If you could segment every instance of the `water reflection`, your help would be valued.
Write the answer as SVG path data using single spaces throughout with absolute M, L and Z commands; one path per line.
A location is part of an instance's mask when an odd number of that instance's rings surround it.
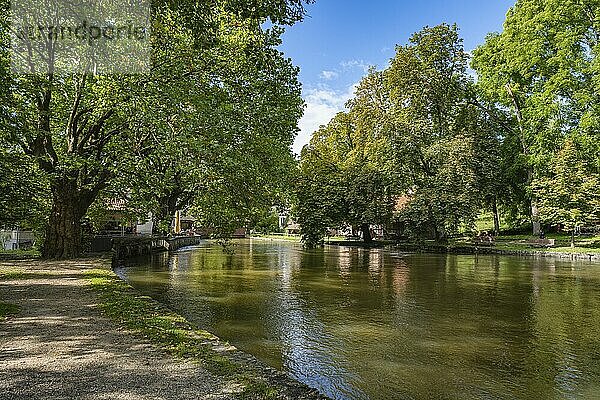
M 295 244 L 281 242 L 239 241 L 233 254 L 224 254 L 218 246 L 207 243 L 192 250 L 182 251 L 170 257 L 158 256 L 149 261 L 121 269 L 120 273 L 142 291 L 168 304 L 194 322 L 334 398 L 370 399 L 600 399 L 600 266 L 554 260 L 497 257 L 410 255 L 392 251 L 334 247 L 307 252 Z

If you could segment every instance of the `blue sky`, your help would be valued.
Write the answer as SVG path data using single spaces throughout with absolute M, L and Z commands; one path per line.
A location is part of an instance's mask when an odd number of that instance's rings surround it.
M 394 55 L 394 49 L 397 44 L 406 44 L 411 34 L 428 25 L 432 26 L 444 22 L 458 24 L 467 50 L 472 50 L 483 42 L 487 33 L 501 30 L 506 13 L 515 0 L 415 0 L 411 1 L 397 0 L 317 0 L 315 4 L 309 5 L 307 19 L 288 29 L 283 38 L 284 42 L 280 49 L 301 69 L 300 78 L 303 85 L 303 95 L 308 107 L 300 124 L 301 130 L 293 150 L 298 153 L 304 144 L 308 142 L 312 133 L 321 125 L 327 123 L 337 112 L 342 110 L 344 104 L 352 95 L 354 85 L 364 76 L 366 69 L 371 65 L 383 70 Z

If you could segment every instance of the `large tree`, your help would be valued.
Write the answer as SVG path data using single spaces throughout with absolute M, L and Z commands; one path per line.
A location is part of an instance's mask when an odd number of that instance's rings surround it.
M 348 103 L 349 111 L 338 115 L 327 125 L 315 133 L 309 145 L 302 150 L 299 181 L 297 185 L 298 204 L 296 210 L 298 221 L 301 225 L 305 243 L 311 246 L 317 244 L 326 233 L 326 229 L 347 225 L 358 227 L 361 231 L 365 242 L 372 242 L 371 225 L 378 224 L 387 225 L 391 220 L 393 210 L 395 189 L 393 177 L 395 172 L 390 168 L 385 150 L 387 142 L 383 132 L 388 109 L 389 97 L 384 87 L 382 73 L 372 70 L 358 85 L 355 97 Z
M 534 234 L 538 234 L 540 229 L 538 202 L 543 201 L 531 186 L 534 180 L 548 174 L 552 167 L 554 156 L 566 136 L 573 132 L 588 136 L 594 148 L 600 142 L 598 112 L 598 69 L 597 54 L 599 50 L 600 26 L 599 22 L 600 4 L 596 1 L 519 0 L 509 12 L 502 33 L 491 34 L 483 45 L 474 52 L 473 67 L 478 75 L 478 84 L 484 100 L 494 105 L 487 110 L 502 127 L 507 143 L 511 144 L 517 164 L 525 167 L 526 172 L 522 185 L 528 189 Z
M 587 143 L 578 143 L 576 138 L 569 137 L 565 142 L 552 164 L 552 172 L 550 176 L 536 179 L 533 183 L 533 188 L 539 196 L 539 207 L 541 219 L 549 224 L 560 224 L 571 233 L 571 246 L 575 247 L 575 231 L 587 224 L 593 224 L 600 220 L 600 175 L 595 165 L 591 165 L 582 149 Z
M 361 225 L 367 239 L 369 225 L 390 222 L 396 199 L 402 196 L 408 200 L 397 216 L 415 237 L 434 237 L 440 241 L 463 227 L 472 225 L 485 200 L 493 207 L 496 203 L 500 139 L 488 116 L 474 100 L 473 83 L 467 71 L 468 56 L 464 50 L 457 26 L 442 25 L 424 29 L 412 36 L 408 45 L 397 47 L 397 54 L 385 71 L 370 71 L 357 88 L 356 96 L 348 103 L 348 112 L 337 115 L 329 125 L 317 131 L 302 154 L 298 206 L 300 223 L 309 242 L 323 234 L 326 228 L 342 223 Z
M 274 47 L 280 43 L 280 29 L 264 31 L 257 26 L 246 25 L 241 36 L 239 23 L 235 36 L 223 31 L 219 37 L 220 46 L 205 52 L 196 61 L 203 64 L 202 68 L 191 71 L 181 80 L 170 80 L 155 101 L 160 107 L 150 107 L 138 116 L 139 124 L 146 132 L 145 139 L 135 145 L 138 155 L 133 172 L 122 176 L 115 185 L 132 209 L 140 213 L 152 212 L 157 226 L 161 232 L 168 233 L 171 221 L 176 210 L 185 210 L 196 217 L 203 226 L 226 231 L 234 227 L 246 226 L 247 222 L 271 207 L 283 193 L 287 174 L 292 171 L 294 162 L 290 149 L 302 111 L 301 91 L 297 76 L 298 70 Z M 185 48 L 175 54 L 180 57 Z
M 412 36 L 408 45 L 397 47 L 397 53 L 385 75 L 390 94 L 392 123 L 388 134 L 398 168 L 403 171 L 402 178 L 410 200 L 399 216 L 416 235 L 432 234 L 439 240 L 456 231 L 463 225 L 472 225 L 481 205 L 478 176 L 481 158 L 487 155 L 477 153 L 480 148 L 480 134 L 486 134 L 480 127 L 480 111 L 469 103 L 470 93 L 470 80 L 467 70 L 468 55 L 464 50 L 457 26 L 442 25 L 426 28 Z
M 152 11 L 153 37 L 153 63 L 149 72 L 142 75 L 96 74 L 87 69 L 71 74 L 57 74 L 52 62 L 24 76 L 6 72 L 8 46 L 6 32 L 9 28 L 6 12 L 2 14 L 1 39 L 3 81 L 10 96 L 2 105 L 11 111 L 4 114 L 3 130 L 8 128 L 11 142 L 19 146 L 21 153 L 36 163 L 48 182 L 52 198 L 43 251 L 45 258 L 75 258 L 81 250 L 81 221 L 100 193 L 110 187 L 117 177 L 135 169 L 152 144 L 155 126 L 164 135 L 159 119 L 141 120 L 139 116 L 161 116 L 160 109 L 166 105 L 202 107 L 211 105 L 201 103 L 203 99 L 194 89 L 212 79 L 213 88 L 219 88 L 224 84 L 205 68 L 215 60 L 235 66 L 239 59 L 235 53 L 232 58 L 209 57 L 211 52 L 221 50 L 237 37 L 241 40 L 261 30 L 260 26 L 268 17 L 275 23 L 289 24 L 302 19 L 302 2 L 293 0 L 233 1 L 216 2 L 154 2 Z M 253 42 L 256 49 L 273 47 L 273 43 L 263 38 Z M 193 108 L 179 108 L 178 115 L 193 112 Z M 242 76 L 236 84 L 243 88 L 247 83 Z M 271 70 L 267 67 L 262 70 L 266 75 Z M 7 9 L 7 1 L 2 1 L 2 7 Z M 246 47 L 250 55 L 254 49 Z M 190 130 L 181 128 L 189 136 Z M 238 134 L 251 134 L 237 130 Z

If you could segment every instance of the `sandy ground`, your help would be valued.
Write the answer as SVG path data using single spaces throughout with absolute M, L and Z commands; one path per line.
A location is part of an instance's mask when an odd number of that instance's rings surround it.
M 235 385 L 211 374 L 193 363 L 175 359 L 147 343 L 137 336 L 123 330 L 115 323 L 102 316 L 96 305 L 97 297 L 86 284 L 82 272 L 97 266 L 96 262 L 46 263 L 24 261 L 0 262 L 0 270 L 16 269 L 38 274 L 31 279 L 0 280 L 0 301 L 19 305 L 21 309 L 18 315 L 0 323 L 0 399 L 132 399 L 228 399 L 233 397 Z

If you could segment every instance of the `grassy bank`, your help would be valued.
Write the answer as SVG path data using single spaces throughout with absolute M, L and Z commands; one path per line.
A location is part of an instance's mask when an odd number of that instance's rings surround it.
M 493 253 L 513 252 L 523 256 L 529 254 L 538 256 L 542 253 L 568 255 L 600 255 L 600 236 L 583 238 L 577 238 L 575 247 L 570 247 L 570 236 L 563 234 L 548 234 L 547 239 L 554 239 L 557 244 L 553 247 L 542 247 L 529 243 L 533 236 L 527 235 L 502 235 L 497 238 L 493 246 L 487 248 L 488 252 Z M 331 237 L 326 239 L 325 244 L 355 247 L 375 248 L 393 245 L 406 248 L 407 251 L 420 251 L 446 253 L 462 249 L 470 253 L 475 252 L 486 246 L 474 244 L 471 238 L 466 236 L 451 240 L 448 244 L 440 244 L 433 241 L 426 241 L 419 243 L 408 242 L 376 241 L 370 244 L 366 244 L 360 241 L 348 241 L 343 237 Z M 281 240 L 297 242 L 301 241 L 301 236 L 273 235 L 255 235 L 253 239 L 272 240 Z
M 151 298 L 137 294 L 132 288 L 110 271 L 98 269 L 84 272 L 86 277 L 93 288 L 99 293 L 101 301 L 100 306 L 105 315 L 134 331 L 141 334 L 149 340 L 177 356 L 195 358 L 208 370 L 219 375 L 234 373 L 238 371 L 237 366 L 227 359 L 212 352 L 206 342 L 214 339 L 213 335 L 204 331 L 196 330 L 182 317 L 166 310 Z
M 501 235 L 496 238 L 493 248 L 506 251 L 517 251 L 546 252 L 568 254 L 600 254 L 600 237 L 577 237 L 574 248 L 570 246 L 570 236 L 563 234 L 548 234 L 547 239 L 554 239 L 556 243 L 554 247 L 537 247 L 530 242 L 533 236 L 527 235 Z M 464 238 L 456 241 L 454 244 L 465 245 L 471 245 L 471 242 Z
M 17 280 L 37 279 L 41 279 L 45 278 L 52 277 L 52 274 L 48 272 L 27 272 L 22 270 L 16 269 L 0 269 L 0 281 Z
M 278 385 L 271 384 L 260 372 L 246 364 L 237 360 L 235 355 L 237 351 L 208 332 L 197 329 L 181 316 L 174 313 L 161 304 L 150 298 L 139 294 L 130 286 L 118 278 L 112 271 L 98 269 L 84 272 L 91 287 L 99 293 L 101 310 L 110 318 L 137 333 L 142 335 L 151 342 L 174 356 L 194 361 L 207 370 L 217 375 L 233 381 L 243 388 L 237 397 L 241 399 L 271 399 L 290 398 L 290 394 L 283 395 L 283 389 Z M 282 380 L 281 375 L 274 380 Z M 306 388 L 301 389 L 306 395 Z M 291 398 L 295 397 L 292 393 Z
M 315 399 L 323 398 L 315 391 L 293 380 L 282 373 L 268 367 L 224 342 L 210 333 L 196 328 L 184 318 L 170 310 L 165 306 L 149 297 L 143 296 L 113 273 L 109 266 L 110 260 L 91 259 L 61 263 L 37 260 L 32 262 L 20 260 L 0 262 L 0 283 L 18 281 L 18 285 L 27 286 L 29 281 L 39 286 L 39 280 L 59 280 L 66 276 L 70 279 L 79 274 L 98 297 L 98 304 L 103 314 L 118 324 L 143 337 L 149 342 L 173 356 L 197 363 L 201 367 L 226 381 L 230 382 L 235 391 L 235 397 L 239 399 L 292 399 L 296 398 Z M 0 304 L 0 322 L 19 315 L 20 307 L 3 300 Z
M 301 242 L 301 236 L 299 235 L 269 234 L 255 234 L 250 237 L 253 239 L 275 240 L 282 240 L 294 242 Z
M 525 235 L 517 236 L 499 236 L 492 245 L 486 244 L 474 244 L 470 238 L 457 238 L 445 244 L 437 243 L 434 241 L 426 241 L 418 243 L 408 242 L 399 242 L 394 244 L 395 247 L 403 251 L 412 252 L 466 254 L 489 254 L 510 255 L 544 257 L 552 257 L 567 258 L 581 260 L 600 261 L 600 238 L 596 237 L 592 237 L 577 241 L 577 247 L 570 247 L 568 237 L 567 239 L 562 235 L 548 235 L 556 240 L 556 245 L 553 247 L 541 247 L 529 242 L 532 237 Z
M 4 321 L 5 320 L 9 317 L 16 315 L 19 312 L 20 308 L 16 305 L 8 303 L 2 302 L 0 302 L 0 321 Z
M 8 250 L 0 249 L 0 260 L 25 260 L 39 258 L 40 254 L 39 250 L 35 249 L 27 250 Z
M 543 252 L 547 252 L 567 254 L 600 254 L 600 248 L 576 247 L 565 246 L 542 248 L 537 248 L 526 244 L 512 243 L 504 243 L 500 242 L 495 244 L 493 248 L 501 250 L 512 251 L 520 251 Z

